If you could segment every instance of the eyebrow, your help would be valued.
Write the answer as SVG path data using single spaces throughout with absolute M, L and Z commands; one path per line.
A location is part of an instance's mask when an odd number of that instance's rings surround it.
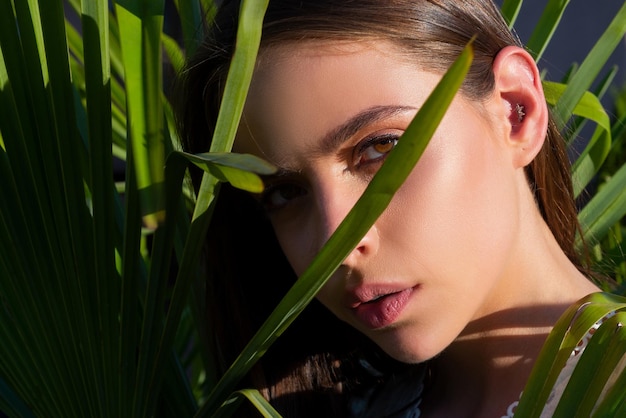
M 408 106 L 388 105 L 386 106 L 373 106 L 362 111 L 352 117 L 340 125 L 326 133 L 316 148 L 317 153 L 323 155 L 331 153 L 338 148 L 361 129 L 369 124 L 409 111 L 416 111 L 415 107 Z

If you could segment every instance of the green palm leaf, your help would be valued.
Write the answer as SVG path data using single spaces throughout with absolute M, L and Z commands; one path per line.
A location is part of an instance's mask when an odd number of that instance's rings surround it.
M 608 155 L 611 145 L 611 126 L 609 117 L 604 108 L 597 97 L 586 90 L 572 110 L 572 115 L 581 116 L 597 124 L 597 128 L 585 149 L 577 158 L 572 167 L 573 177 L 574 195 L 578 196 L 596 174 Z M 543 81 L 544 92 L 548 104 L 553 105 L 557 104 L 561 100 L 567 89 L 567 85 Z
M 584 234 L 577 238 L 577 245 L 579 248 L 584 244 L 591 246 L 597 244 L 601 239 L 605 237 L 610 228 L 620 221 L 626 213 L 626 189 L 624 186 L 626 183 L 626 164 L 624 164 L 600 189 L 579 213 L 579 220 L 583 228 Z
M 221 417 L 227 417 L 233 414 L 244 400 L 248 400 L 258 411 L 263 417 L 270 418 L 279 418 L 281 416 L 262 396 L 257 390 L 245 389 L 233 393 L 216 412 L 213 416 L 216 418 Z
M 119 0 L 110 8 L 107 0 L 67 0 L 73 18 L 65 18 L 62 0 L 0 0 L 0 229 L 0 411 L 13 416 L 203 416 L 211 412 L 227 415 L 247 398 L 264 416 L 279 416 L 255 390 L 232 391 L 236 383 L 315 295 L 318 289 L 382 211 L 418 158 L 457 88 L 470 59 L 468 50 L 434 94 L 418 115 L 400 143 L 349 216 L 313 264 L 298 281 L 219 384 L 202 338 L 203 306 L 189 294 L 204 280 L 196 266 L 220 183 L 226 181 L 256 192 L 262 187 L 259 177 L 273 168 L 253 158 L 230 153 L 257 54 L 266 1 L 243 1 L 236 51 L 210 154 L 192 156 L 178 152 L 172 111 L 163 90 L 162 60 L 164 51 L 170 65 L 177 70 L 186 54 L 192 54 L 202 38 L 201 17 L 211 18 L 216 9 L 212 0 L 174 0 L 182 32 L 182 45 L 163 32 L 164 0 Z M 570 318 L 557 324 L 523 396 L 521 411 L 544 397 L 569 348 L 595 317 L 610 309 L 619 310 L 585 352 L 558 412 L 587 414 L 596 403 L 598 416 L 619 415 L 626 407 L 620 385 L 608 390 L 600 403 L 597 392 L 623 348 L 622 333 L 610 331 L 622 317 L 623 301 L 607 296 L 597 297 L 570 328 Z M 611 127 L 593 95 L 586 93 L 602 65 L 626 31 L 624 7 L 582 65 L 572 75 L 565 87 L 546 84 L 549 97 L 563 123 L 576 113 L 598 124 L 598 133 L 573 170 L 580 187 L 596 174 L 611 145 Z M 600 241 L 626 212 L 626 168 L 622 166 L 581 211 L 580 221 L 589 228 L 583 238 L 593 244 Z M 568 2 L 550 1 L 529 46 L 541 56 Z M 193 214 L 186 212 L 190 193 L 182 186 L 188 164 L 200 165 L 206 172 Z M 504 0 L 503 12 L 512 26 L 520 12 L 522 0 Z M 125 161 L 125 184 L 113 184 L 113 158 Z M 593 375 L 593 390 L 584 391 L 584 377 Z M 169 277 L 173 260 L 177 265 L 177 278 Z M 616 376 L 618 384 L 626 384 L 626 373 Z M 613 127 L 613 141 L 624 137 Z
M 619 312 L 615 318 L 604 321 L 599 327 L 597 333 L 583 352 L 574 372 L 558 404 L 555 416 L 571 417 L 578 413 L 582 416 L 594 407 L 607 376 L 611 375 L 615 365 L 620 361 L 626 348 L 625 335 L 619 323 L 624 317 L 622 312 L 626 311 L 626 299 L 612 294 L 604 293 L 590 295 L 569 308 L 559 320 L 549 335 L 536 362 L 528 382 L 521 397 L 515 416 L 524 418 L 539 417 L 559 375 L 578 343 L 598 320 L 613 312 Z M 616 388 L 622 393 L 611 401 L 611 406 L 624 400 L 623 388 Z M 596 385 L 589 385 L 592 379 L 596 379 Z M 604 404 L 604 408 L 611 407 Z
M 622 40 L 626 32 L 626 2 L 620 9 L 606 30 L 586 57 L 580 67 L 571 78 L 568 82 L 568 87 L 554 108 L 554 114 L 558 127 L 563 128 L 571 115 L 575 106 L 581 98 L 590 87 L 611 54 Z
M 536 61 L 540 60 L 562 18 L 564 12 L 571 0 L 549 0 L 546 5 L 537 25 L 530 36 L 526 46 Z M 509 8 L 509 4 L 503 4 L 503 6 L 507 6 L 507 10 Z

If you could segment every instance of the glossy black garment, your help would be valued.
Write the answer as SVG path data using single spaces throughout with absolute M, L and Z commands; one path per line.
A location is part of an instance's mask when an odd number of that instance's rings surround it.
M 349 403 L 350 418 L 417 418 L 421 416 L 420 406 L 424 390 L 428 369 L 426 364 L 412 366 L 408 365 L 400 369 L 386 375 L 382 373 L 366 360 L 361 360 L 361 365 L 372 377 L 371 384 L 363 385 L 351 395 Z

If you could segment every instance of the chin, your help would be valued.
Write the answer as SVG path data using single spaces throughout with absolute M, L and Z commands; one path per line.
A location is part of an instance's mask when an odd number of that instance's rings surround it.
M 395 340 L 396 341 L 385 341 L 383 342 L 377 341 L 377 343 L 382 350 L 392 358 L 398 361 L 409 364 L 416 364 L 425 362 L 437 356 L 442 350 L 435 349 L 431 347 L 427 347 L 422 344 L 410 344 Z
M 415 353 L 411 353 L 401 352 L 399 353 L 386 351 L 387 354 L 396 360 L 408 364 L 417 364 L 425 362 L 435 357 L 435 355 L 431 356 L 423 355 L 416 355 Z

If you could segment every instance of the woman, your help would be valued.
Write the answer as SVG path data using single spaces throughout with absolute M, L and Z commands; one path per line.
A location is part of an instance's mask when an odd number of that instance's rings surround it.
M 577 224 L 567 158 L 562 141 L 551 122 L 535 62 L 509 30 L 491 1 L 416 0 L 319 1 L 271 0 L 265 21 L 261 49 L 234 150 L 259 155 L 279 167 L 279 174 L 266 179 L 266 191 L 256 198 L 226 188 L 221 196 L 210 237 L 212 313 L 225 363 L 234 355 L 296 277 L 300 275 L 351 208 L 447 68 L 474 35 L 475 58 L 470 73 L 422 157 L 389 206 L 316 297 L 342 324 L 314 306 L 265 358 L 250 380 L 286 415 L 435 416 L 504 416 L 512 413 L 546 335 L 567 306 L 599 289 L 588 280 L 573 245 Z M 207 151 L 234 42 L 238 2 L 227 2 L 219 12 L 209 38 L 186 67 L 180 115 L 181 135 L 189 152 Z M 298 344 L 300 333 L 307 334 L 323 320 L 323 331 Z M 364 343 L 362 337 L 346 329 L 347 324 L 376 345 Z

